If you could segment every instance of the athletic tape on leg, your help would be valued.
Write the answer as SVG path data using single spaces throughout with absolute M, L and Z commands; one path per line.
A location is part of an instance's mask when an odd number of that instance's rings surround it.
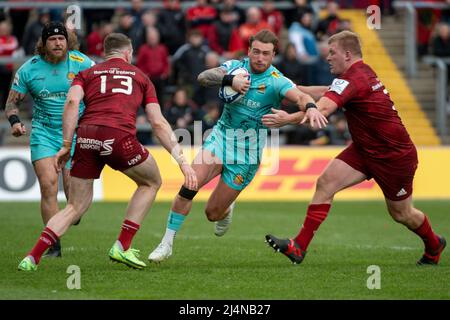
M 190 200 L 192 200 L 198 192 L 198 191 L 191 190 L 186 188 L 183 186 L 182 186 L 179 192 L 179 195 L 184 198 Z

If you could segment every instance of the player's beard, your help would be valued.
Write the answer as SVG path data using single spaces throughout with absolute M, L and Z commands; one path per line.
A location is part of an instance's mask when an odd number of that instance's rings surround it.
M 63 48 L 65 49 L 62 49 L 62 54 L 60 55 L 54 55 L 52 51 L 47 49 L 46 51 L 45 58 L 48 62 L 55 64 L 65 60 L 67 55 L 67 48 Z
M 256 62 L 252 62 L 251 65 L 252 72 L 257 74 L 265 72 L 269 67 L 271 65 L 269 64 L 262 63 L 261 65 L 257 65 Z

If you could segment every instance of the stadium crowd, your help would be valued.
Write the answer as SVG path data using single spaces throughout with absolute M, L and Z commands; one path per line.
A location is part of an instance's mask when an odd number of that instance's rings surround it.
M 102 61 L 103 39 L 112 32 L 122 32 L 132 39 L 135 65 L 146 73 L 155 85 L 164 114 L 173 128 L 185 128 L 191 131 L 194 121 L 201 121 L 204 131 L 212 127 L 220 117 L 223 105 L 217 94 L 217 89 L 200 87 L 195 80 L 201 71 L 220 65 L 225 60 L 242 58 L 246 55 L 249 36 L 263 29 L 270 29 L 281 39 L 274 65 L 295 83 L 305 85 L 329 85 L 333 79 L 326 60 L 328 51 L 327 38 L 340 31 L 353 29 L 350 21 L 339 17 L 339 8 L 352 6 L 352 1 L 327 2 L 325 17 L 319 19 L 309 0 L 292 0 L 294 5 L 292 9 L 279 10 L 273 0 L 257 1 L 262 5 L 261 9 L 256 6 L 243 9 L 236 0 L 196 0 L 194 6 L 184 9 L 180 0 L 165 0 L 159 9 L 144 9 L 142 0 L 131 0 L 131 9 L 83 9 L 83 28 L 77 31 L 81 51 L 98 62 Z M 22 57 L 32 55 L 43 26 L 50 21 L 64 21 L 66 12 L 61 9 L 41 8 L 37 9 L 13 9 L 0 11 L 0 57 Z M 306 126 L 288 127 L 285 131 L 285 143 L 308 145 L 348 144 L 351 140 L 343 114 L 336 113 L 325 130 L 314 130 Z M 444 23 L 438 24 L 436 38 L 429 35 L 430 51 L 438 56 L 450 54 L 450 41 L 447 14 L 438 15 Z M 0 64 L 0 100 L 3 107 L 14 72 L 21 64 Z M 380 0 L 366 3 L 382 5 L 383 13 L 394 14 L 392 1 Z M 153 137 L 148 130 L 140 130 L 137 135 L 141 142 L 147 145 L 153 144 Z M 27 109 L 21 111 L 25 117 L 31 118 L 32 106 L 30 101 Z M 143 111 L 137 119 L 138 125 L 145 126 L 146 120 Z M 286 110 L 294 111 L 291 106 L 285 105 Z

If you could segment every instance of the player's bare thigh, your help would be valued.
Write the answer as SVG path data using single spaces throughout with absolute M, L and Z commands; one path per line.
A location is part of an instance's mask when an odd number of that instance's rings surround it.
M 43 196 L 48 196 L 50 192 L 50 195 L 56 197 L 58 189 L 58 174 L 54 167 L 53 161 L 53 157 L 47 157 L 34 161 L 33 164 L 40 186 Z
M 192 167 L 195 172 L 197 176 L 198 185 L 198 189 L 202 188 L 206 184 L 222 172 L 222 164 L 219 158 L 215 156 L 208 150 L 202 148 L 199 152 L 194 159 L 192 163 Z
M 40 184 L 41 189 L 45 195 L 49 193 L 53 196 L 56 196 L 58 189 L 58 182 L 59 175 L 56 171 L 54 167 L 54 157 L 47 157 L 34 161 L 33 165 Z M 66 168 L 63 168 L 62 173 L 63 181 L 63 185 L 66 197 L 67 199 L 69 194 L 70 174 L 70 170 Z
M 236 190 L 230 187 L 221 179 L 220 179 L 216 187 L 208 200 L 205 210 L 208 220 L 213 221 L 217 221 L 223 219 L 226 211 L 237 198 L 242 190 Z
M 198 190 L 202 188 L 206 184 L 222 172 L 222 165 L 220 162 L 220 160 L 209 151 L 202 148 L 196 156 L 193 161 L 191 165 L 196 174 L 198 183 Z M 191 200 L 185 198 L 177 194 L 173 203 L 172 208 L 175 212 L 183 214 L 187 214 L 190 210 L 192 204 Z
M 331 203 L 335 194 L 341 190 L 348 188 L 365 180 L 367 176 L 361 172 L 355 169 L 344 161 L 334 158 L 328 165 L 317 181 L 316 190 L 311 203 L 314 204 L 327 203 Z
M 146 160 L 141 163 L 123 171 L 123 173 L 129 177 L 134 181 L 135 181 L 138 186 L 143 185 L 156 187 L 158 190 L 161 184 L 161 177 L 159 169 L 154 159 L 150 153 Z

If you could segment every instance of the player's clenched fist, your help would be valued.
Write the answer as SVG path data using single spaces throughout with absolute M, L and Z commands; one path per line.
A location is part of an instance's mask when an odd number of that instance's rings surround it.
M 22 123 L 15 123 L 11 128 L 11 134 L 16 137 L 19 137 L 26 134 L 26 128 L 24 124 Z
M 238 74 L 234 76 L 232 84 L 232 88 L 242 94 L 244 94 L 248 91 L 250 86 L 250 82 L 247 75 L 243 74 Z
M 185 181 L 184 184 L 188 189 L 192 190 L 196 190 L 198 189 L 198 185 L 196 173 L 195 172 L 191 166 L 187 164 L 182 164 L 180 167 L 185 177 Z

